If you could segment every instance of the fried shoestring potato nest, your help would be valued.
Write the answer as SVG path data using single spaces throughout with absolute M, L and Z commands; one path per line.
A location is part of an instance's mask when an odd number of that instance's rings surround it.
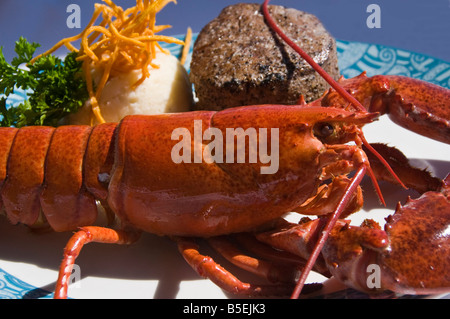
M 156 56 L 158 50 L 170 54 L 160 46 L 158 41 L 183 45 L 183 41 L 173 37 L 155 34 L 170 27 L 169 25 L 156 26 L 156 14 L 171 2 L 177 3 L 175 0 L 136 0 L 136 6 L 124 10 L 110 0 L 103 0 L 105 4 L 96 3 L 93 15 L 89 23 L 81 33 L 75 36 L 63 39 L 50 49 L 41 55 L 49 55 L 63 46 L 74 52 L 78 52 L 77 61 L 83 61 L 83 70 L 86 80 L 93 114 L 99 123 L 104 123 L 98 101 L 106 83 L 110 78 L 120 74 L 140 69 L 142 74 L 133 86 L 137 86 L 150 76 L 149 67 L 158 68 L 152 61 Z M 99 82 L 94 86 L 92 75 L 93 70 L 102 72 Z M 80 47 L 78 50 L 72 42 L 80 41 Z M 96 25 L 95 23 L 101 16 L 101 21 Z M 35 61 L 41 56 L 37 56 L 31 62 Z

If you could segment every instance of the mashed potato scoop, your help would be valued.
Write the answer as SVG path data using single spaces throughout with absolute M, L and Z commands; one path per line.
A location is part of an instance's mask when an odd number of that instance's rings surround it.
M 133 70 L 127 73 L 122 73 L 110 78 L 103 88 L 101 96 L 98 102 L 104 118 L 106 122 L 117 122 L 127 115 L 138 114 L 149 115 L 153 114 L 170 113 L 190 111 L 193 103 L 192 87 L 186 70 L 176 57 L 170 54 L 158 52 L 152 62 L 156 67 L 149 66 L 150 76 L 137 86 L 133 85 L 143 76 L 141 70 Z M 78 124 L 91 125 L 92 115 L 91 106 L 88 100 L 82 109 L 77 113 L 70 115 L 68 120 L 69 124 Z M 97 76 L 94 71 L 93 77 L 96 81 Z M 94 119 L 94 124 L 99 123 Z

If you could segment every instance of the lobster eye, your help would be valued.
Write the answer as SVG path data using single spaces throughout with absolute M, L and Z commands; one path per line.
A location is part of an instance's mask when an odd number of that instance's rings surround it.
M 331 136 L 334 132 L 334 126 L 328 123 L 317 123 L 314 127 L 314 134 L 319 137 L 325 138 Z

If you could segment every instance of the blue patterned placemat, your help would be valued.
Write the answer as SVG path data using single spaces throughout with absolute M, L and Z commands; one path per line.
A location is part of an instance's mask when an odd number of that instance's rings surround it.
M 43 299 L 52 298 L 53 294 L 43 289 L 35 287 L 27 283 L 8 273 L 0 268 L 0 299 Z
M 400 75 L 423 80 L 442 86 L 446 88 L 450 88 L 450 63 L 442 60 L 425 55 L 404 50 L 381 45 L 357 42 L 337 41 L 338 60 L 341 73 L 344 77 L 349 78 L 359 75 L 361 72 L 366 71 L 368 76 L 380 74 L 391 75 Z

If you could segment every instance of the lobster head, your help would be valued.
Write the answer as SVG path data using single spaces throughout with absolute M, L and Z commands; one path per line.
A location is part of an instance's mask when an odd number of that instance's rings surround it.
M 243 128 L 242 136 L 250 129 L 266 129 L 270 131 L 277 130 L 277 138 L 273 140 L 278 148 L 280 159 L 280 170 L 286 169 L 290 171 L 295 171 L 295 162 L 303 171 L 319 162 L 319 155 L 323 154 L 327 148 L 354 141 L 359 147 L 362 143 L 361 139 L 362 135 L 361 129 L 363 125 L 371 122 L 378 118 L 378 113 L 356 112 L 351 112 L 338 108 L 331 107 L 327 108 L 321 107 L 290 105 L 260 105 L 256 106 L 248 106 L 224 110 L 214 115 L 211 120 L 211 127 L 218 128 L 225 135 L 228 128 Z M 322 165 L 326 165 L 338 159 L 323 160 Z M 238 161 L 230 161 L 235 163 Z
M 152 116 L 134 116 L 123 119 L 117 129 L 115 164 L 111 174 L 108 201 L 111 208 L 130 223 L 150 232 L 191 236 L 202 236 L 244 231 L 270 222 L 297 207 L 316 192 L 324 167 L 341 160 L 352 162 L 359 147 L 340 144 L 352 140 L 356 143 L 361 126 L 372 121 L 378 115 L 364 112 L 354 113 L 340 109 L 317 107 L 265 105 L 261 106 L 247 106 L 216 112 L 199 112 Z M 161 222 L 160 210 L 175 214 L 180 221 L 179 226 Z M 201 183 L 192 176 L 206 176 Z M 180 205 L 173 198 L 183 201 L 184 205 Z M 191 230 L 185 226 L 190 224 L 194 225 Z M 254 140 L 251 131 L 258 135 Z M 205 220 L 197 216 L 209 216 Z M 263 153 L 261 145 L 267 147 Z M 260 137 L 265 132 L 265 139 Z
M 223 152 L 228 153 L 228 142 L 235 143 L 234 139 L 229 140 L 227 132 L 228 128 L 238 128 L 242 129 L 240 134 L 236 136 L 236 140 L 246 140 L 248 131 L 252 129 L 258 131 L 265 130 L 269 131 L 270 138 L 259 139 L 258 147 L 248 147 L 244 160 L 240 162 L 236 156 L 230 160 L 218 165 L 237 180 L 244 180 L 248 182 L 246 189 L 253 185 L 259 190 L 263 188 L 274 194 L 282 194 L 293 199 L 288 209 L 293 209 L 299 206 L 317 190 L 317 186 L 325 180 L 335 176 L 348 173 L 363 164 L 368 164 L 367 157 L 360 147 L 365 140 L 361 130 L 362 126 L 377 119 L 379 113 L 357 112 L 350 112 L 342 109 L 318 107 L 299 105 L 262 105 L 260 106 L 248 106 L 224 110 L 213 115 L 210 126 L 221 131 L 223 136 L 227 135 L 227 141 L 223 146 Z M 267 145 L 263 142 L 271 143 L 263 153 L 270 149 L 272 159 L 276 158 L 277 168 L 266 174 L 262 171 L 264 167 L 264 161 L 261 157 L 261 147 Z M 259 161 L 249 162 L 244 161 L 252 158 L 252 153 L 259 153 Z M 353 141 L 354 145 L 345 144 Z

